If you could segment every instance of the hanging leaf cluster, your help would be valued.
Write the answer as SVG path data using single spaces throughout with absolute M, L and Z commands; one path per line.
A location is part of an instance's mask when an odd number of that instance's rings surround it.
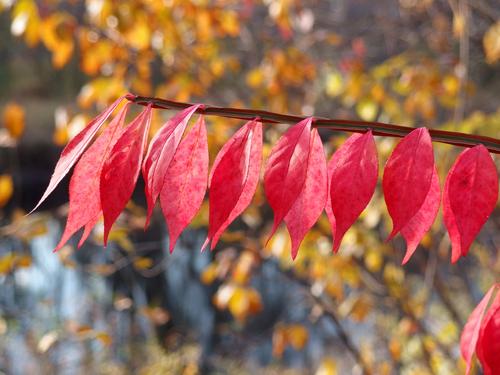
M 208 235 L 204 245 L 214 249 L 222 233 L 250 204 L 257 188 L 262 167 L 264 171 L 263 183 L 267 201 L 275 214 L 270 237 L 284 221 L 292 242 L 291 256 L 295 259 L 302 241 L 324 210 L 329 218 L 333 236 L 333 251 L 337 253 L 344 235 L 372 199 L 380 171 L 373 131 L 353 135 L 335 152 L 327 163 L 321 139 L 311 116 L 292 126 L 280 137 L 264 164 L 262 159 L 263 127 L 259 118 L 246 122 L 218 152 L 210 172 L 206 129 L 203 115 L 199 116 L 195 125 L 185 134 L 188 122 L 203 105 L 193 105 L 179 112 L 162 126 L 147 145 L 153 107 L 149 103 L 137 117 L 125 126 L 130 101 L 124 105 L 96 139 L 97 133 L 126 96 L 122 96 L 93 120 L 64 148 L 48 186 L 36 208 L 41 204 L 70 170 L 75 165 L 69 188 L 69 212 L 65 230 L 56 249 L 60 248 L 80 229 L 85 228 L 79 244 L 83 243 L 102 216 L 104 220 L 104 242 L 106 246 L 111 228 L 131 197 L 140 173 L 144 179 L 147 208 L 146 228 L 158 199 L 167 224 L 172 252 L 179 236 L 199 210 L 208 188 L 209 196 L 209 220 Z M 442 193 L 435 163 L 432 141 L 428 129 L 422 127 L 413 130 L 398 143 L 385 165 L 382 181 L 384 197 L 393 225 L 388 240 L 400 233 L 408 245 L 403 263 L 409 260 L 423 237 L 433 224 L 442 202 L 444 220 L 452 243 L 452 263 L 467 254 L 471 245 L 495 207 L 498 196 L 498 177 L 495 164 L 487 148 L 481 144 L 463 150 L 448 173 Z

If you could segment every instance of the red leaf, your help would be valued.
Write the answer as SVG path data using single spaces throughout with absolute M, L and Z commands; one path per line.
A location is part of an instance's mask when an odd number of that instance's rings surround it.
M 291 253 L 292 259 L 296 258 L 300 244 L 308 231 L 316 222 L 325 207 L 328 193 L 327 190 L 328 183 L 327 178 L 327 167 L 321 139 L 316 128 L 311 131 L 310 149 L 309 156 L 305 167 L 306 173 L 306 177 L 300 193 L 290 209 L 285 216 L 284 220 L 291 237 L 292 246 Z
M 203 247 L 211 240 L 211 250 L 216 246 L 220 236 L 236 217 L 250 204 L 256 190 L 259 178 L 262 159 L 262 123 L 254 120 L 248 122 L 234 134 L 232 138 L 225 144 L 216 157 L 211 173 L 209 185 L 209 227 L 207 239 Z
M 449 233 L 452 246 L 452 263 L 456 262 L 460 256 L 466 256 L 470 246 L 493 210 L 496 204 L 498 196 L 498 178 L 495 165 L 487 149 L 483 145 L 479 145 L 462 152 L 448 174 L 444 188 L 443 209 L 444 221 Z
M 383 188 L 384 196 L 389 213 L 393 221 L 393 229 L 388 239 L 389 240 L 395 236 L 417 213 L 423 204 L 431 186 L 431 182 L 434 166 L 434 159 L 431 138 L 426 128 L 419 128 L 414 130 L 401 140 L 392 153 L 386 164 L 383 179 Z
M 100 188 L 101 202 L 104 219 L 104 245 L 106 246 L 109 233 L 112 226 L 126 205 L 132 195 L 139 174 L 151 120 L 152 108 L 149 104 L 127 127 L 123 132 L 117 141 L 112 150 L 102 169 L 100 183 Z
M 79 133 L 72 139 L 69 142 L 63 150 L 57 163 L 55 169 L 47 187 L 46 190 L 37 204 L 31 211 L 30 213 L 36 210 L 57 186 L 60 182 L 70 170 L 91 142 L 94 136 L 125 96 L 121 96 L 102 113 L 96 117 Z
M 92 230 L 102 216 L 102 209 L 101 207 L 101 211 L 85 225 L 83 234 L 82 235 L 78 243 L 78 248 L 80 248 L 91 233 Z
M 500 373 L 500 304 L 500 293 L 497 293 L 495 300 L 493 301 L 486 314 L 479 333 L 479 337 L 476 348 L 476 352 L 479 360 L 483 368 L 484 375 L 496 375 Z
M 281 222 L 297 199 L 303 187 L 305 181 L 307 170 L 306 166 L 308 161 L 310 148 L 311 128 L 312 118 L 307 118 L 292 127 L 279 139 L 277 144 L 272 149 L 266 165 L 264 179 L 264 185 L 266 197 L 274 213 L 274 222 L 270 237 L 272 236 Z
M 160 202 L 162 209 L 169 231 L 169 250 L 172 252 L 178 237 L 183 230 L 189 223 L 198 211 L 203 201 L 207 186 L 208 164 L 208 148 L 206 131 L 204 117 L 200 116 L 197 122 L 187 135 L 181 142 L 168 168 L 160 195 Z
M 418 245 L 425 234 L 431 227 L 435 219 L 439 209 L 441 192 L 440 190 L 439 179 L 436 168 L 434 165 L 434 170 L 431 182 L 431 186 L 425 199 L 425 200 L 420 209 L 401 230 L 401 234 L 405 239 L 407 243 L 407 248 L 405 256 L 402 262 L 403 265 L 407 263 L 415 251 Z
M 378 164 L 376 148 L 372 132 L 368 131 L 364 134 L 354 134 L 333 154 L 328 164 L 329 195 L 327 207 L 327 214 L 331 223 L 334 240 L 333 251 L 337 252 L 345 232 L 350 228 L 370 201 L 376 187 L 378 175 Z
M 499 285 L 493 285 L 475 308 L 469 317 L 461 335 L 460 344 L 461 354 L 466 363 L 466 374 L 468 375 L 470 371 L 472 358 L 477 344 L 484 314 L 494 291 Z
M 445 225 L 448 231 L 449 236 L 452 244 L 452 255 L 451 260 L 453 264 L 460 258 L 462 254 L 460 244 L 460 234 L 456 223 L 455 218 L 450 206 L 448 190 L 449 190 L 449 179 L 447 178 L 445 182 L 443 194 L 443 217 Z M 452 175 L 456 164 L 452 166 L 452 167 L 448 173 L 448 176 Z
M 178 147 L 185 129 L 191 117 L 200 105 L 193 105 L 178 113 L 164 124 L 151 141 L 142 167 L 142 172 L 145 183 L 145 192 L 147 203 L 147 215 L 145 227 L 149 225 L 150 218 L 156 201 L 161 191 L 163 185 L 166 172 Z
M 69 211 L 65 229 L 61 239 L 54 251 L 56 251 L 64 245 L 74 233 L 84 226 L 86 226 L 86 230 L 80 241 L 81 244 L 86 238 L 94 225 L 87 227 L 87 224 L 94 223 L 99 219 L 101 213 L 100 186 L 100 175 L 104 163 L 121 133 L 128 109 L 129 103 L 126 103 L 119 113 L 99 137 L 85 152 L 76 165 L 70 181 L 69 192 Z

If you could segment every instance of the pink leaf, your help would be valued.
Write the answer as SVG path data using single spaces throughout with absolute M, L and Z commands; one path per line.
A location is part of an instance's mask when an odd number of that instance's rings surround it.
M 335 239 L 335 236 L 337 232 L 336 219 L 334 214 L 333 213 L 331 205 L 331 200 L 327 195 L 327 200 L 325 206 L 325 211 L 331 227 L 332 234 Z M 330 190 L 330 180 L 328 176 L 328 183 L 327 192 L 331 191 Z M 332 251 L 335 251 L 334 247 Z
M 99 218 L 101 213 L 100 186 L 100 175 L 104 163 L 121 133 L 128 109 L 129 103 L 126 103 L 119 113 L 99 137 L 84 153 L 76 165 L 70 181 L 69 192 L 69 211 L 65 229 L 61 239 L 54 251 L 56 251 L 64 245 L 74 233 L 91 222 L 95 224 L 94 218 Z M 87 226 L 86 231 L 82 237 L 81 244 L 85 240 L 93 226 L 89 228 Z
M 479 334 L 479 338 L 476 347 L 476 352 L 479 360 L 483 368 L 484 375 L 498 375 L 500 372 L 500 309 L 500 293 L 497 293 L 496 297 L 486 313 Z
M 389 240 L 395 236 L 415 215 L 420 209 L 427 195 L 430 188 L 434 165 L 434 159 L 431 138 L 426 128 L 419 128 L 414 130 L 401 140 L 392 153 L 386 164 L 383 179 L 383 188 L 384 196 L 389 213 L 393 221 L 393 229 L 388 239 Z
M 354 134 L 333 154 L 328 164 L 329 196 L 327 207 L 327 214 L 331 223 L 334 240 L 333 251 L 337 252 L 345 233 L 352 225 L 367 205 L 372 197 L 377 183 L 378 173 L 378 164 L 376 148 L 372 132 L 368 131 L 364 134 Z
M 164 124 L 160 130 L 155 135 L 151 141 L 142 167 L 142 172 L 145 183 L 145 192 L 147 203 L 147 215 L 145 227 L 149 225 L 150 218 L 156 201 L 161 191 L 167 170 L 178 147 L 185 129 L 191 117 L 200 105 L 193 105 L 178 113 Z
M 307 233 L 316 222 L 325 207 L 328 193 L 327 190 L 328 183 L 327 178 L 327 167 L 321 139 L 316 128 L 311 131 L 311 145 L 308 159 L 305 167 L 306 171 L 306 177 L 300 193 L 290 209 L 285 216 L 284 220 L 291 237 L 292 247 L 291 253 L 292 259 L 296 258 L 300 244 Z
M 265 168 L 264 185 L 266 197 L 270 205 L 274 212 L 274 222 L 270 237 L 273 235 L 279 225 L 290 209 L 302 190 L 305 181 L 307 170 L 306 166 L 308 161 L 310 148 L 311 128 L 312 118 L 307 118 L 292 127 L 281 137 L 273 148 L 269 157 Z
M 211 250 L 215 247 L 222 233 L 243 211 L 250 204 L 256 190 L 259 178 L 262 159 L 262 123 L 254 120 L 248 122 L 234 134 L 232 138 L 224 145 L 217 156 L 212 169 L 209 186 L 209 227 L 207 241 L 211 241 Z
M 452 255 L 451 260 L 453 264 L 462 256 L 460 245 L 460 234 L 457 227 L 455 218 L 450 206 L 448 190 L 449 190 L 449 181 L 448 177 L 445 182 L 443 193 L 443 216 L 446 228 L 447 228 L 452 245 Z M 448 173 L 448 176 L 452 174 L 455 168 L 456 163 L 452 167 Z
M 466 256 L 470 246 L 495 207 L 498 197 L 498 177 L 495 165 L 487 149 L 482 144 L 461 152 L 447 177 L 444 193 L 444 220 L 449 232 L 452 245 L 452 262 L 456 262 L 460 256 Z
M 466 375 L 470 373 L 472 359 L 476 348 L 483 319 L 484 314 L 494 291 L 497 287 L 497 285 L 493 285 L 488 291 L 480 302 L 475 308 L 469 317 L 462 332 L 460 340 L 460 346 L 461 354 L 466 363 Z
M 57 186 L 60 182 L 71 169 L 93 139 L 94 136 L 125 96 L 121 96 L 102 113 L 95 118 L 78 134 L 72 139 L 68 143 L 61 153 L 61 154 L 47 188 L 40 200 L 30 213 L 36 210 Z
M 166 173 L 164 183 L 160 195 L 160 202 L 162 209 L 169 231 L 169 249 L 171 253 L 175 246 L 176 241 L 180 234 L 193 218 L 198 211 L 203 201 L 207 186 L 208 164 L 208 150 L 207 137 L 204 118 L 200 116 L 197 122 L 187 135 L 181 142 L 172 160 Z
M 84 231 L 78 243 L 78 248 L 80 248 L 91 233 L 92 230 L 95 226 L 101 217 L 102 215 L 102 208 L 101 211 L 88 222 L 85 224 Z
M 100 181 L 100 188 L 101 202 L 104 219 L 104 245 L 106 246 L 109 233 L 112 226 L 126 205 L 132 195 L 139 174 L 151 120 L 152 108 L 149 104 L 127 127 L 123 132 L 115 144 L 111 152 L 102 169 Z
M 418 245 L 425 234 L 431 227 L 435 219 L 439 209 L 441 192 L 440 191 L 439 179 L 436 168 L 435 166 L 432 178 L 431 185 L 426 198 L 420 209 L 410 221 L 400 230 L 407 243 L 407 248 L 405 256 L 402 262 L 403 265 L 407 263 L 415 251 Z

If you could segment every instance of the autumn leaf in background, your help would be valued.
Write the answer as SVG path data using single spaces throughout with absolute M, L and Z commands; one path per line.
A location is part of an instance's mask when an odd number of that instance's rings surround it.
M 6 205 L 12 196 L 14 191 L 14 186 L 12 176 L 11 176 L 7 174 L 3 174 L 1 175 L 0 176 L 0 208 L 1 208 Z
M 486 57 L 486 61 L 490 64 L 493 64 L 500 60 L 500 21 L 498 21 L 491 26 L 484 35 L 483 40 L 483 45 Z
M 20 105 L 14 102 L 10 102 L 4 107 L 2 115 L 2 123 L 3 127 L 7 130 L 9 135 L 15 140 L 18 140 L 22 135 L 24 131 L 25 125 L 25 113 L 24 108 Z

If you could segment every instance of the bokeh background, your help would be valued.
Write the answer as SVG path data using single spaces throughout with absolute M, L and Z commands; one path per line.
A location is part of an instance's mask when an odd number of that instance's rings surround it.
M 291 262 L 288 234 L 282 227 L 265 247 L 272 216 L 260 186 L 252 204 L 224 235 L 215 252 L 198 251 L 205 237 L 208 214 L 206 202 L 171 256 L 162 215 L 156 211 L 153 226 L 144 233 L 145 207 L 141 184 L 111 233 L 112 243 L 104 250 L 99 225 L 86 245 L 76 251 L 77 238 L 58 252 L 52 253 L 64 227 L 68 197 L 66 180 L 39 211 L 26 217 L 44 191 L 59 154 L 64 144 L 111 101 L 127 91 L 177 100 L 339 118 L 371 120 L 437 128 L 500 137 L 500 3 L 496 0 L 244 0 L 183 1 L 177 0 L 0 0 L 0 374 L 27 374 L 458 374 L 465 369 L 458 350 L 459 334 L 469 313 L 500 272 L 500 211 L 497 207 L 466 258 L 450 266 L 450 245 L 440 215 L 408 265 L 400 266 L 405 247 L 401 237 L 385 244 L 390 225 L 380 188 L 356 225 L 348 232 L 338 255 L 331 254 L 331 233 L 326 217 L 322 217 L 301 246 L 297 261 Z M 212 158 L 242 122 L 208 117 L 210 154 Z M 441 183 L 460 149 L 436 143 L 435 148 Z M 342 132 L 321 132 L 328 157 L 348 136 Z M 269 126 L 266 131 L 265 158 L 286 126 Z M 377 144 L 382 166 L 396 140 L 378 137 Z M 173 113 L 156 110 L 152 126 L 157 129 Z

